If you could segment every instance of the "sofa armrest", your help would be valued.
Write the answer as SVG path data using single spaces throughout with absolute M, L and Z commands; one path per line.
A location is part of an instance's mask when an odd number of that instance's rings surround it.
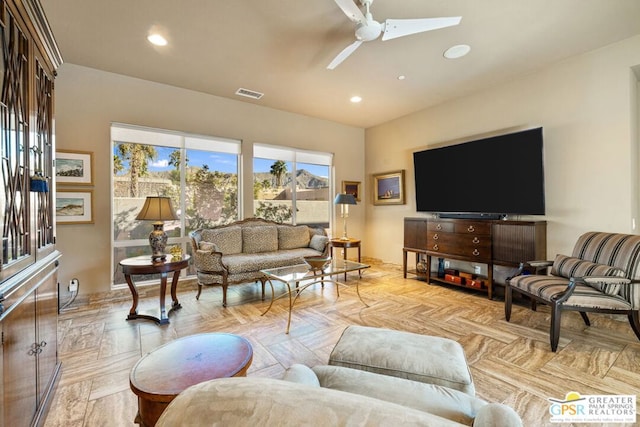
M 490 403 L 483 406 L 477 413 L 473 423 L 473 427 L 522 427 L 523 425 L 522 421 L 518 414 L 510 407 L 503 404 L 494 403 Z
M 580 278 L 576 278 L 577 281 L 581 281 L 592 286 L 596 284 L 619 285 L 627 285 L 633 282 L 630 279 L 622 277 L 608 276 L 585 276 Z
M 227 268 L 222 261 L 223 254 L 220 252 L 199 249 L 194 252 L 194 265 L 198 272 L 207 273 L 219 273 L 226 272 Z

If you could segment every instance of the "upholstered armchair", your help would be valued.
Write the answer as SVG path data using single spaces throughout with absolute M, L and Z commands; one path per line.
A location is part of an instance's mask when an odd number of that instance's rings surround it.
M 517 275 L 507 280 L 505 291 L 505 319 L 510 322 L 512 307 L 512 296 L 514 291 L 530 297 L 534 311 L 537 303 L 549 305 L 551 309 L 550 339 L 551 349 L 554 353 L 557 349 L 560 335 L 561 317 L 563 311 L 578 311 L 586 325 L 591 326 L 586 312 L 603 313 L 626 314 L 634 332 L 640 340 L 640 322 L 639 318 L 640 300 L 640 274 L 638 267 L 640 260 L 640 236 L 599 232 L 588 232 L 579 237 L 575 245 L 571 256 L 557 255 L 554 261 L 537 261 L 522 263 Z

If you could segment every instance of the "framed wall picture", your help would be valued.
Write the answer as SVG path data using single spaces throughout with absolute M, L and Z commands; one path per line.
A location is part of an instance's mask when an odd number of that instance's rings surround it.
M 404 179 L 404 170 L 390 172 L 373 175 L 374 201 L 373 199 L 374 205 L 390 205 L 405 204 Z
M 361 202 L 360 194 L 361 196 L 361 182 L 357 181 L 342 181 L 342 194 L 348 194 L 353 195 L 357 202 Z
M 76 191 L 58 190 L 56 194 L 56 222 L 59 224 L 89 224 L 94 222 L 93 217 L 93 190 L 80 190 Z
M 93 157 L 91 152 L 57 150 L 56 155 L 56 159 L 55 164 L 56 168 L 56 183 L 64 185 L 93 185 Z

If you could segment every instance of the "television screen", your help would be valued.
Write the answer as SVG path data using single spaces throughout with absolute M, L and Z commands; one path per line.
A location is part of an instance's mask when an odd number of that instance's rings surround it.
M 495 214 L 499 215 L 518 214 L 545 215 L 543 143 L 542 127 L 528 130 L 485 138 L 459 144 L 415 152 L 414 157 L 416 203 L 418 211 L 440 213 L 448 213 Z

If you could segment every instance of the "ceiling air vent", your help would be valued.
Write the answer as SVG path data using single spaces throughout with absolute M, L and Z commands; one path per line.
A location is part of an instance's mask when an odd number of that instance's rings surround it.
M 261 98 L 264 94 L 259 92 L 254 91 L 242 88 L 240 88 L 234 93 L 237 95 L 243 96 L 255 99 L 257 100 Z

